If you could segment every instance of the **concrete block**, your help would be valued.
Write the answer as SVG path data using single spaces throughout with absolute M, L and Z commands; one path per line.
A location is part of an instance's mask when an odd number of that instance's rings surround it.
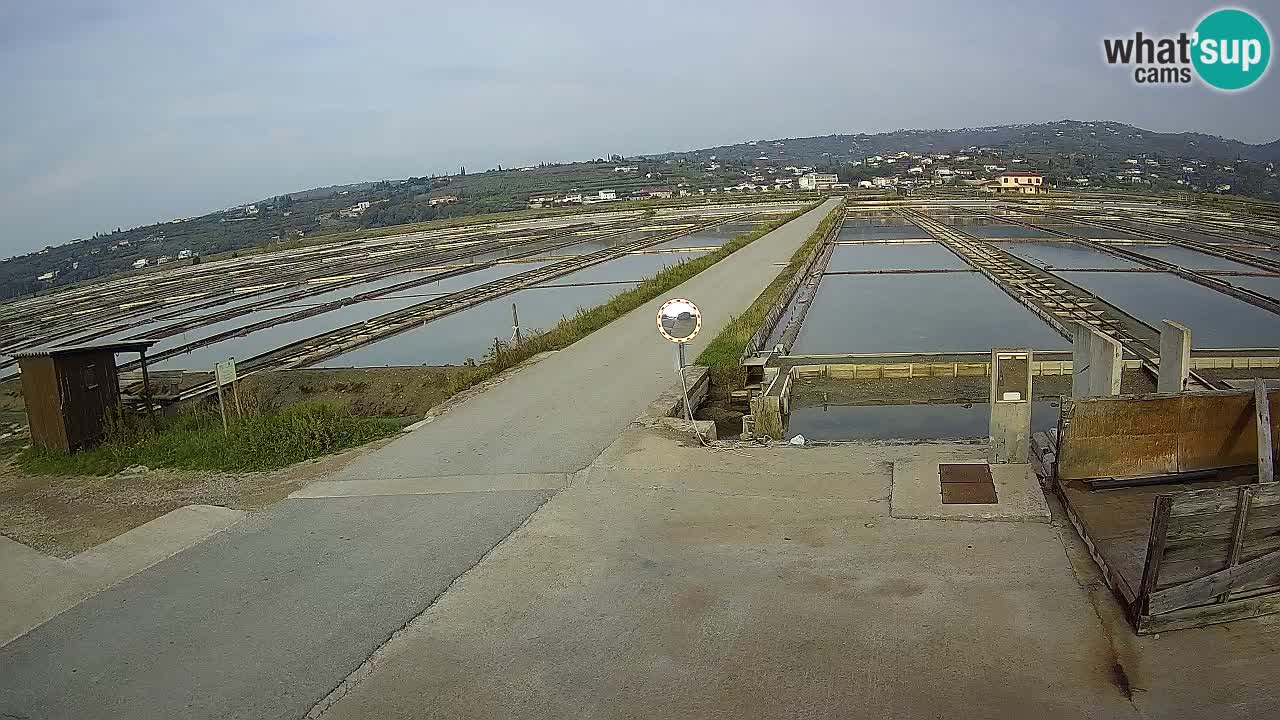
M 949 457 L 927 457 L 893 463 L 890 515 L 896 518 L 1050 523 L 1051 518 L 1047 503 L 1036 476 L 1030 465 L 1014 463 L 991 465 L 992 478 L 996 489 L 997 503 L 978 505 L 944 505 L 942 501 L 938 463 L 943 462 L 957 462 Z
M 1157 392 L 1174 393 L 1181 392 L 1185 389 L 1190 367 L 1191 331 L 1185 326 L 1169 320 L 1163 320 L 1160 329 L 1160 359 L 1158 373 Z
M 1114 396 L 1120 394 L 1121 389 L 1122 357 L 1122 349 L 1119 343 L 1113 339 L 1095 331 L 1091 343 L 1089 365 L 1089 381 L 1090 396 Z
M 1089 396 L 1089 374 L 1091 345 L 1093 330 L 1085 324 L 1077 323 L 1073 329 L 1072 356 L 1072 398 L 1084 398 Z
M 1073 329 L 1072 372 L 1072 398 L 1081 398 L 1118 395 L 1120 391 L 1121 374 L 1123 369 L 1122 349 L 1118 342 L 1084 323 L 1077 323 Z
M 989 438 L 990 442 L 988 458 L 991 463 L 1025 463 L 1029 461 L 1031 429 L 1033 352 L 1029 349 L 1015 350 L 994 349 L 992 353 L 991 362 Z

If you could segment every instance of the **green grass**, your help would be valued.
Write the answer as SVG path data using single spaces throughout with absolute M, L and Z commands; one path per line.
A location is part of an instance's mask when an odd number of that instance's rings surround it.
M 733 253 L 812 209 L 814 204 L 762 225 L 727 242 L 715 251 L 694 259 L 665 268 L 632 289 L 619 294 L 607 302 L 565 318 L 551 329 L 532 335 L 515 347 L 504 347 L 473 368 L 454 374 L 450 379 L 449 395 L 455 394 L 483 382 L 539 353 L 562 349 L 629 312 L 666 293 Z
M 810 236 L 794 253 L 789 263 L 742 314 L 734 317 L 699 355 L 695 363 L 709 367 L 712 374 L 713 383 L 722 388 L 737 389 L 743 385 L 744 379 L 740 364 L 741 357 L 747 344 L 763 322 L 770 309 L 779 298 L 785 287 L 801 268 L 808 255 L 821 241 L 839 217 L 841 208 L 837 207 L 827 214 Z
M 229 435 L 224 436 L 220 416 L 203 410 L 160 421 L 160 428 L 153 428 L 141 421 L 130 422 L 109 432 L 107 441 L 97 447 L 68 455 L 30 447 L 19 455 L 18 462 L 23 471 L 34 474 L 79 475 L 109 475 L 134 465 L 208 471 L 256 471 L 276 469 L 382 438 L 397 431 L 401 425 L 393 420 L 347 416 L 327 405 L 309 404 L 247 417 L 231 426 Z

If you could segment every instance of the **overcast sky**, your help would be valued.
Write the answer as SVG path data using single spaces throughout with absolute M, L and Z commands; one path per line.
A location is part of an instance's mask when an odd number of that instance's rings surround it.
M 1034 3 L 884 2 L 509 2 L 212 2 L 93 2 L 0 0 L 0 257 L 107 230 L 202 213 L 290 191 L 347 182 L 508 165 L 696 148 L 754 139 L 1075 119 L 1116 120 L 1159 131 L 1202 131 L 1253 142 L 1276 140 L 1280 102 L 1275 71 L 1245 93 L 1221 94 L 1199 87 L 1136 87 L 1129 73 L 1102 62 L 1102 37 L 1187 30 L 1216 4 L 1179 1 Z

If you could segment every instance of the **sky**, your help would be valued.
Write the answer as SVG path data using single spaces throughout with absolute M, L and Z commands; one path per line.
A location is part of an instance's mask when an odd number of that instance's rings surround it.
M 1280 88 L 1274 70 L 1244 93 L 1218 93 L 1200 86 L 1136 87 L 1130 72 L 1103 62 L 1102 38 L 1188 30 L 1217 4 L 1171 0 L 1051 3 L 913 2 L 583 2 L 305 2 L 0 0 L 0 257 L 18 254 L 104 231 L 199 214 L 311 187 L 473 169 L 694 149 L 756 139 L 1077 119 L 1121 121 L 1156 131 L 1199 131 L 1252 142 L 1270 142 L 1280 136 Z M 1280 23 L 1280 9 L 1258 4 L 1249 8 L 1269 23 Z

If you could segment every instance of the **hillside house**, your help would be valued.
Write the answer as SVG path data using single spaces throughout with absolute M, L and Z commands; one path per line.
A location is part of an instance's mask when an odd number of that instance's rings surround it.
M 1008 171 L 1000 174 L 989 184 L 983 188 L 989 192 L 1012 194 L 1042 194 L 1046 192 L 1043 183 L 1043 176 L 1039 173 L 1028 171 Z
M 839 182 L 838 176 L 834 174 L 815 173 L 811 172 L 800 176 L 798 182 L 800 190 L 828 190 L 835 184 Z

